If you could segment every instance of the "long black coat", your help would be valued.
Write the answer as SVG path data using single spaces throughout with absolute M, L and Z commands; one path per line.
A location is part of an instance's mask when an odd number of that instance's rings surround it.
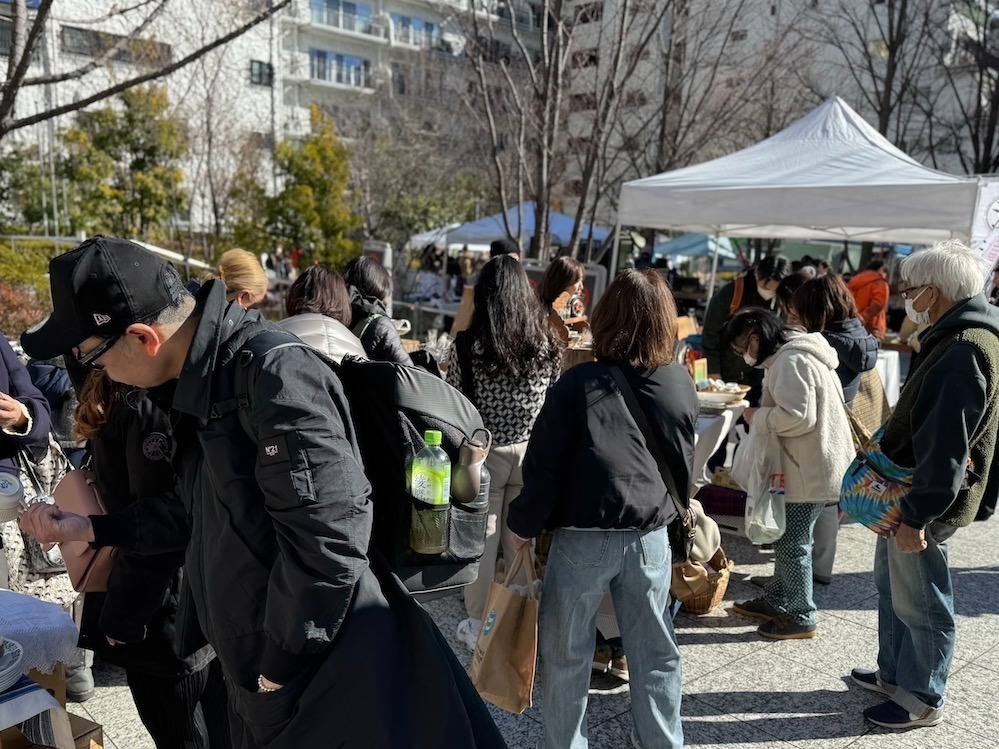
M 213 281 L 198 294 L 200 320 L 180 378 L 150 394 L 172 406 L 176 450 L 173 461 L 192 520 L 192 540 L 186 557 L 186 572 L 199 620 L 225 671 L 238 721 L 234 728 L 234 745 L 242 748 L 355 747 L 359 749 L 400 749 L 406 747 L 498 747 L 505 746 L 483 704 L 435 626 L 399 584 L 368 557 L 372 507 L 346 399 L 336 376 L 313 352 L 300 346 L 277 350 L 246 363 L 239 350 L 251 337 L 277 328 L 234 304 L 226 306 L 223 286 Z M 228 410 L 237 394 L 237 366 L 248 366 L 248 400 L 241 409 Z M 258 674 L 286 686 L 277 692 L 257 694 Z

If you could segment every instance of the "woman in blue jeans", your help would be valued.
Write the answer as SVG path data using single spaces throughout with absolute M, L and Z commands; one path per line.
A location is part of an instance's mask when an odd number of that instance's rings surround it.
M 555 531 L 545 575 L 539 625 L 545 747 L 549 749 L 586 749 L 587 733 L 585 717 L 597 611 L 605 590 L 611 591 L 629 667 L 634 730 L 631 743 L 647 749 L 670 749 L 684 745 L 680 720 L 681 682 L 680 656 L 667 608 L 672 558 L 667 527 L 678 515 L 651 452 L 615 381 L 614 367 L 619 367 L 666 454 L 667 467 L 677 487 L 688 488 L 692 467 L 698 402 L 694 386 L 685 368 L 673 363 L 677 326 L 675 302 L 662 277 L 653 271 L 628 270 L 617 277 L 602 297 L 591 319 L 596 361 L 571 368 L 556 384 L 538 418 L 525 455 L 523 491 L 510 507 L 507 520 L 518 548 L 546 528 Z

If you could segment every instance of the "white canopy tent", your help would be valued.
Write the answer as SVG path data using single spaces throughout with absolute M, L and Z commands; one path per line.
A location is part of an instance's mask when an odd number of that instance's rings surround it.
M 801 239 L 822 239 L 924 243 L 969 235 L 979 187 L 977 178 L 959 177 L 924 167 L 891 144 L 837 96 L 832 98 L 781 132 L 747 149 L 704 163 L 623 184 L 620 194 L 618 231 L 612 261 L 616 269 L 620 225 L 734 236 Z

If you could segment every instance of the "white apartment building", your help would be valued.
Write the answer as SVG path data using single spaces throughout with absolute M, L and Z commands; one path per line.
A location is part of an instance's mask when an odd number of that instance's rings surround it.
M 309 111 L 314 103 L 333 117 L 342 136 L 348 140 L 402 111 L 426 120 L 460 114 L 470 69 L 463 59 L 465 20 L 474 0 L 296 0 L 288 7 L 228 45 L 163 79 L 171 101 L 188 120 L 192 141 L 190 163 L 185 166 L 189 181 L 200 184 L 208 170 L 234 170 L 235 146 L 249 137 L 266 151 L 282 138 L 303 136 L 310 130 Z M 173 0 L 148 23 L 136 28 L 149 13 L 141 7 L 129 14 L 119 14 L 117 0 L 56 0 L 28 77 L 64 75 L 85 66 L 119 46 L 111 61 L 83 77 L 23 89 L 18 102 L 18 114 L 31 114 L 84 98 L 153 66 L 177 61 L 267 5 L 261 0 Z M 513 39 L 501 29 L 513 21 L 529 44 L 538 45 L 539 9 L 522 0 L 516 4 L 496 3 L 478 17 L 492 20 L 498 31 L 490 36 L 490 54 L 509 55 Z M 37 144 L 48 162 L 59 147 L 59 130 L 72 123 L 73 113 L 13 133 L 11 138 Z M 181 218 L 196 231 L 212 225 L 210 195 L 192 189 L 189 215 Z M 9 0 L 0 0 L 0 58 L 5 57 L 10 44 Z M 59 205 L 63 186 L 52 184 L 52 201 Z

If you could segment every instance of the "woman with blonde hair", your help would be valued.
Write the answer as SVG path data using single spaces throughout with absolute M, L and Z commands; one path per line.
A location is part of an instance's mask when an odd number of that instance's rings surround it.
M 217 277 L 225 283 L 228 302 L 236 301 L 244 309 L 256 308 L 265 298 L 269 283 L 267 276 L 257 257 L 244 249 L 235 248 L 227 251 L 221 256 L 217 270 Z
M 600 300 L 591 319 L 596 360 L 569 369 L 553 387 L 538 417 L 525 455 L 523 491 L 510 507 L 507 520 L 517 550 L 545 529 L 555 531 L 545 576 L 539 623 L 540 674 L 544 696 L 544 749 L 586 746 L 586 708 L 598 608 L 609 586 L 629 665 L 634 747 L 678 749 L 684 745 L 680 717 L 681 686 L 680 655 L 668 610 L 672 555 L 667 529 L 680 515 L 628 401 L 632 399 L 662 450 L 666 471 L 682 496 L 675 499 L 686 506 L 694 452 L 694 425 L 699 411 L 695 387 L 685 368 L 673 362 L 678 328 L 675 302 L 663 278 L 656 271 L 627 270 L 617 276 Z

